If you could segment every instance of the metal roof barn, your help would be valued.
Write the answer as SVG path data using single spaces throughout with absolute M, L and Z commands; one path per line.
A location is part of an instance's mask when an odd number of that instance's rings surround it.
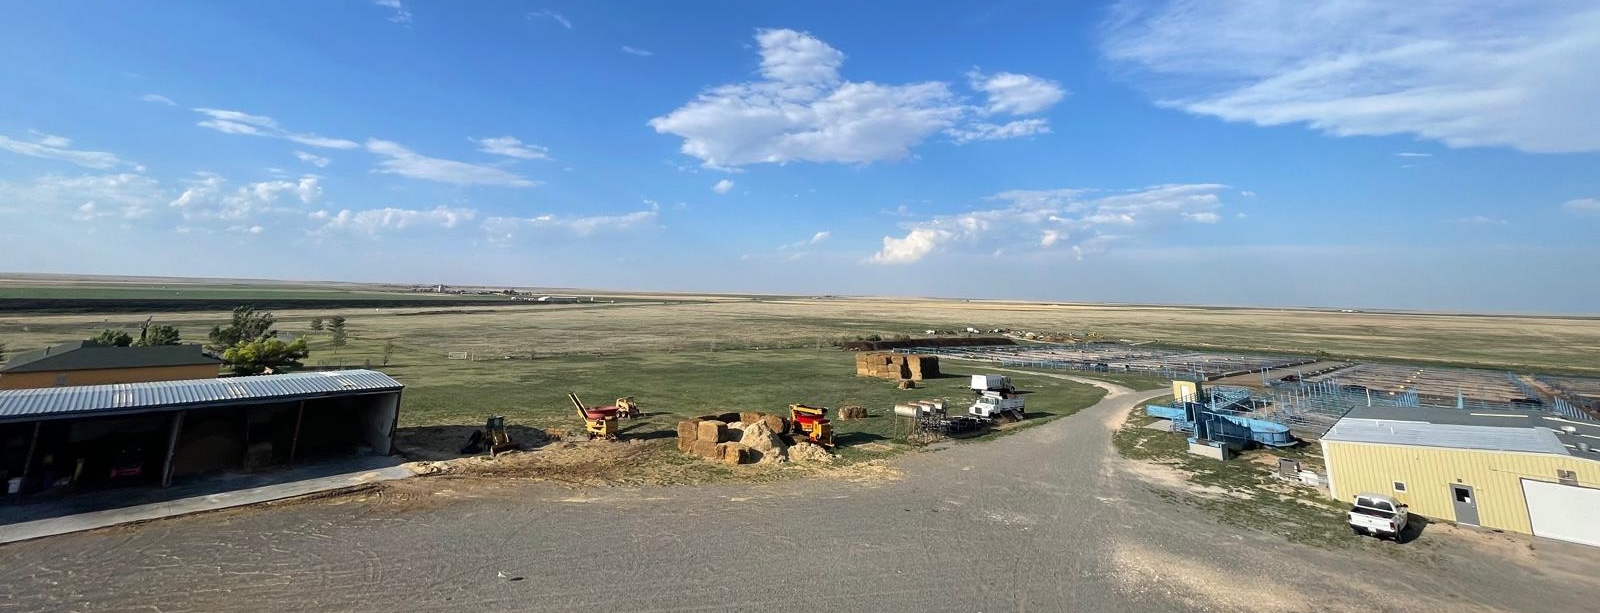
M 404 385 L 383 373 L 366 370 L 297 373 L 226 378 L 13 390 L 0 390 L 0 422 L 83 417 L 112 414 L 128 414 L 203 407 L 215 405 L 233 405 L 287 401 L 328 396 L 399 391 Z

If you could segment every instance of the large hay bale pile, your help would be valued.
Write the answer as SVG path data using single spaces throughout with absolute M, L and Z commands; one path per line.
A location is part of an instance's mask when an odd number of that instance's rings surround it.
M 921 380 L 940 376 L 937 356 L 893 353 L 861 353 L 856 356 L 856 375 L 880 378 L 910 380 Z
M 786 460 L 788 444 L 780 434 L 787 425 L 786 420 L 780 416 L 753 412 L 705 415 L 679 422 L 677 426 L 678 449 L 711 460 L 730 464 L 763 463 L 781 462 Z

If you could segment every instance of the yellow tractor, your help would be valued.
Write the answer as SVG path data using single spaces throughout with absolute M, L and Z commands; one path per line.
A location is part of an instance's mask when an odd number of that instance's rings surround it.
M 616 405 L 618 417 L 622 419 L 628 419 L 640 417 L 642 413 L 634 397 L 630 396 L 616 399 Z
M 602 438 L 608 440 L 617 440 L 619 431 L 618 422 L 619 408 L 615 406 L 603 407 L 585 407 L 579 398 L 575 393 L 569 393 L 569 398 L 584 421 L 589 439 Z
M 831 423 L 826 417 L 828 409 L 824 407 L 814 407 L 802 404 L 791 404 L 788 432 L 797 435 L 804 434 L 810 442 L 830 449 L 834 447 L 833 430 Z

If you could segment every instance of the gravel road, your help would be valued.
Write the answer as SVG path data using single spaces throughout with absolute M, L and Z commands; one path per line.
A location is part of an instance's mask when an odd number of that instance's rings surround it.
M 1224 525 L 1189 507 L 1165 501 L 1109 447 L 1109 432 L 1135 403 L 1165 391 L 1135 392 L 1107 384 L 1111 394 L 1080 414 L 993 441 L 904 456 L 860 478 L 820 478 L 761 485 L 581 489 L 534 483 L 470 485 L 441 479 L 417 479 L 385 492 L 188 517 L 0 547 L 0 610 L 43 611 L 628 611 L 735 611 L 758 610 L 907 611 L 1526 611 L 1583 610 L 1597 580 L 1579 575 L 1600 560 L 1600 549 L 1479 535 L 1441 535 L 1394 548 L 1327 551 Z

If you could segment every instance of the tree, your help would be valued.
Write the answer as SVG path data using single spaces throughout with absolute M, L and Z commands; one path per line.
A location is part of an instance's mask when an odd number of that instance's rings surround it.
M 337 348 L 347 345 L 348 335 L 346 324 L 346 319 L 342 316 L 337 315 L 330 318 L 328 325 L 328 329 L 332 335 L 332 345 Z
M 126 347 L 130 346 L 134 340 L 131 335 L 124 331 L 105 329 L 98 335 L 88 340 L 105 346 Z
M 315 316 L 310 321 L 310 329 L 314 331 L 322 331 L 324 328 L 324 319 L 320 316 Z
M 133 344 L 137 346 L 150 346 L 177 345 L 182 342 L 178 328 L 168 325 L 155 325 L 147 328 L 143 331 L 141 338 Z
M 242 375 L 249 375 L 286 372 L 302 366 L 301 360 L 309 356 L 309 352 L 305 339 L 300 337 L 288 344 L 274 337 L 268 336 L 246 341 L 241 341 L 224 351 L 222 357 L 232 372 Z
M 387 339 L 382 348 L 382 365 L 386 367 L 389 365 L 390 360 L 395 348 L 395 342 L 391 339 Z
M 224 350 L 233 347 L 242 341 L 251 341 L 276 333 L 272 328 L 276 320 L 274 315 L 268 311 L 257 311 L 253 306 L 244 305 L 234 308 L 230 324 L 226 327 L 214 326 L 209 334 L 209 346 L 217 350 Z

